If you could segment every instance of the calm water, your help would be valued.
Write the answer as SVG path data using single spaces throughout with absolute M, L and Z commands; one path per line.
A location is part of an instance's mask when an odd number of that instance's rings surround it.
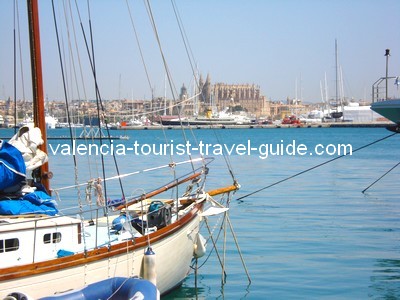
M 363 194 L 363 190 L 400 161 L 400 136 L 395 136 L 271 187 L 240 200 L 236 199 L 336 157 L 327 155 L 289 155 L 271 156 L 263 160 L 255 152 L 250 155 L 232 155 L 228 157 L 236 177 L 242 187 L 234 196 L 230 206 L 230 218 L 251 279 L 249 284 L 230 230 L 227 231 L 226 274 L 226 284 L 221 286 L 221 266 L 214 251 L 211 256 L 200 259 L 196 286 L 194 274 L 189 274 L 182 287 L 162 299 L 400 299 L 400 217 L 399 184 L 400 166 L 395 169 Z M 311 150 L 317 144 L 350 144 L 355 149 L 392 133 L 382 128 L 294 128 L 290 129 L 274 129 L 194 130 L 197 140 L 206 143 L 247 144 L 248 139 L 254 147 L 267 143 L 287 145 L 293 141 L 304 144 Z M 129 154 L 117 157 L 121 173 L 152 167 L 169 161 L 169 156 L 139 156 Z M 53 188 L 73 183 L 73 165 L 70 157 L 58 154 L 52 155 L 54 176 Z M 232 183 L 223 156 L 218 156 L 210 166 L 209 188 Z M 131 140 L 117 142 L 130 145 L 137 141 L 141 143 L 166 143 L 161 130 L 126 131 Z M 138 187 L 158 186 L 170 171 L 162 169 L 159 173 L 139 174 L 134 181 Z M 166 135 L 176 143 L 183 141 L 179 130 L 167 130 Z M 111 187 L 109 191 L 112 196 L 118 196 L 117 190 Z M 218 243 L 219 251 L 222 256 L 222 235 Z M 60 135 L 62 131 L 52 130 L 49 135 Z M 78 157 L 78 164 L 83 163 L 88 157 Z M 63 142 L 52 140 L 52 146 Z M 111 166 L 111 159 L 107 159 L 106 164 Z M 94 167 L 84 172 L 95 172 Z M 62 200 L 61 207 L 69 203 Z M 218 233 L 219 228 L 214 228 L 214 234 Z M 111 132 L 118 135 L 123 133 L 118 131 Z

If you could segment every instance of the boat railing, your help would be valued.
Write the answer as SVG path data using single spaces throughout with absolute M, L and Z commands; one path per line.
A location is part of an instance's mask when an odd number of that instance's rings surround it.
M 377 80 L 376 80 L 372 86 L 372 103 L 377 102 L 388 100 L 386 96 L 387 94 L 387 88 L 386 81 L 389 80 L 394 80 L 394 84 L 396 85 L 400 85 L 400 77 L 398 76 L 391 76 L 389 77 L 382 77 Z
M 126 235 L 121 236 L 125 231 L 129 231 L 128 236 L 133 239 L 156 231 L 161 226 L 165 226 L 177 219 L 177 215 L 182 212 L 181 210 L 195 203 L 191 196 L 178 199 L 180 206 L 176 207 L 174 199 L 145 199 L 137 203 L 132 207 L 125 211 L 114 211 L 105 207 L 99 206 L 95 207 L 83 206 L 81 211 L 68 213 L 64 210 L 60 215 L 52 216 L 41 214 L 37 214 L 13 216 L 8 216 L 9 222 L 3 221 L 1 226 L 4 226 L 2 232 L 12 232 L 11 226 L 17 226 L 24 229 L 33 239 L 33 243 L 23 243 L 23 240 L 17 241 L 17 246 L 12 249 L 6 249 L 10 251 L 19 249 L 26 253 L 31 253 L 30 263 L 36 263 L 51 258 L 55 258 L 80 252 L 107 247 L 123 238 L 126 239 Z M 71 227 L 76 227 L 77 231 L 76 236 L 78 240 L 63 240 L 65 231 L 63 229 L 71 231 Z M 126 225 L 122 224 L 120 229 L 116 228 L 113 221 L 120 217 L 123 213 L 127 217 L 125 221 L 131 225 L 128 230 Z M 25 235 L 15 235 L 16 240 L 23 239 Z M 53 244 L 54 247 L 47 247 L 43 244 Z M 47 223 L 57 224 L 57 226 L 49 226 Z M 22 265 L 28 261 L 21 262 Z M 108 233 L 110 229 L 112 234 Z M 159 205 L 153 205 L 159 203 Z

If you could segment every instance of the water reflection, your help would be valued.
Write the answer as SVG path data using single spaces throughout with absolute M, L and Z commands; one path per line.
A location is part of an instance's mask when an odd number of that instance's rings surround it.
M 400 295 L 400 259 L 377 259 L 375 266 L 374 274 L 370 277 L 371 283 L 369 296 L 376 299 L 399 299 Z
M 210 292 L 206 290 L 210 290 L 210 287 L 204 286 L 206 285 L 201 285 L 201 277 L 200 275 L 198 279 L 198 283 L 197 288 L 190 278 L 194 275 L 191 275 L 187 278 L 186 278 L 181 287 L 173 291 L 162 297 L 162 300 L 203 300 L 207 299 L 207 296 Z

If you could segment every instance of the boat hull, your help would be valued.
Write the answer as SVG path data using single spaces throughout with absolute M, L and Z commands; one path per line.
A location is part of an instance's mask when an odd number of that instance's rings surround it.
M 392 99 L 394 100 L 389 100 L 377 102 L 375 102 L 371 105 L 371 109 L 386 118 L 392 121 L 397 124 L 400 124 L 400 99 Z
M 228 116 L 226 117 L 195 117 L 191 118 L 183 117 L 179 119 L 179 117 L 174 118 L 166 117 L 160 117 L 159 121 L 162 125 L 167 126 L 178 126 L 182 125 L 186 126 L 190 126 L 225 125 L 238 125 L 251 124 L 252 122 L 251 120 L 245 117 L 236 116 Z
M 162 121 L 162 125 L 167 126 L 178 126 L 182 125 L 186 126 L 209 125 L 234 125 L 238 124 L 237 121 L 228 119 L 224 120 L 225 119 L 183 119 L 181 120 L 173 119 L 171 120 L 164 120 Z
M 82 253 L 63 257 L 51 260 L 14 267 L 0 269 L 0 298 L 17 291 L 24 293 L 33 298 L 38 298 L 81 288 L 86 285 L 94 283 L 112 277 L 129 277 L 136 276 L 143 277 L 143 260 L 146 249 L 150 244 L 156 256 L 156 285 L 161 294 L 164 294 L 180 285 L 187 276 L 190 270 L 190 264 L 193 257 L 194 245 L 199 228 L 200 217 L 197 215 L 203 205 L 198 204 L 180 219 L 169 225 L 149 235 L 108 245 Z

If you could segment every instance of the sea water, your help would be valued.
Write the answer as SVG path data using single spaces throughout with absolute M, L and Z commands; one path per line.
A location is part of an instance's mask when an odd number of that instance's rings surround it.
M 229 216 L 233 231 L 227 227 L 225 253 L 222 246 L 224 236 L 222 231 L 217 242 L 218 256 L 210 241 L 207 246 L 207 254 L 198 260 L 197 276 L 192 271 L 180 287 L 162 299 L 395 299 L 400 298 L 400 218 L 399 183 L 400 167 L 395 168 L 375 183 L 374 182 L 396 165 L 400 160 L 400 135 L 396 135 L 376 143 L 370 144 L 392 134 L 384 128 L 304 128 L 248 129 L 201 129 L 185 130 L 185 135 L 179 130 L 149 130 L 111 131 L 112 135 L 128 134 L 130 140 L 113 140 L 114 144 L 122 144 L 129 148 L 133 147 L 134 143 L 179 145 L 189 140 L 194 149 L 199 143 L 210 144 L 208 156 L 214 154 L 215 159 L 209 166 L 207 189 L 232 184 L 233 178 L 241 184 L 241 189 L 233 195 L 230 205 Z M 175 161 L 188 159 L 183 155 L 133 153 L 128 151 L 123 155 L 105 157 L 105 169 L 108 176 L 139 170 L 148 169 Z M 52 187 L 56 188 L 82 181 L 74 176 L 75 170 L 72 156 L 59 153 L 49 153 L 53 174 Z M 124 193 L 131 194 L 159 187 L 172 173 L 170 167 L 134 175 Z M 102 174 L 100 156 L 76 155 L 77 166 L 88 165 L 79 176 L 94 177 Z M 60 195 L 60 208 L 71 205 L 77 198 Z M 110 185 L 108 190 L 109 197 L 121 197 L 119 189 Z M 214 145 L 225 145 L 230 155 L 222 156 Z M 291 151 L 299 145 L 304 145 L 308 151 L 304 154 Z M 67 134 L 62 130 L 49 130 L 49 136 L 58 136 Z M 314 150 L 317 145 L 331 152 L 318 155 Z M 333 153 L 340 145 L 347 145 L 345 153 Z M 49 140 L 53 146 L 69 142 L 62 140 Z M 266 147 L 272 147 L 272 155 L 264 156 Z M 221 227 L 213 227 L 215 237 L 220 231 Z M 222 276 L 222 259 L 226 276 Z M 203 227 L 202 231 L 206 237 L 209 232 Z M 195 158 L 199 153 L 194 150 L 192 154 Z M 116 159 L 119 170 L 113 166 Z M 237 239 L 236 243 L 232 231 Z
M 400 299 L 400 217 L 399 184 L 400 166 L 394 169 L 362 194 L 365 189 L 400 161 L 400 136 L 394 136 L 338 159 L 338 155 L 277 155 L 262 159 L 255 155 L 234 155 L 229 158 L 236 177 L 243 188 L 235 194 L 230 206 L 230 217 L 251 281 L 250 285 L 233 238 L 228 229 L 227 255 L 225 264 L 226 282 L 221 284 L 221 266 L 214 252 L 201 267 L 196 278 L 193 274 L 188 277 L 180 289 L 170 294 L 166 299 L 382 299 Z M 249 138 L 255 144 L 270 143 L 275 144 L 296 142 L 304 144 L 311 149 L 316 145 L 351 145 L 353 151 L 391 134 L 383 128 L 284 128 L 278 129 L 247 129 L 218 132 L 222 139 L 234 143 L 245 143 Z M 237 201 L 234 200 L 300 173 L 300 175 Z M 332 161 L 308 172 L 301 172 L 328 161 Z M 223 168 L 224 162 L 218 161 Z

